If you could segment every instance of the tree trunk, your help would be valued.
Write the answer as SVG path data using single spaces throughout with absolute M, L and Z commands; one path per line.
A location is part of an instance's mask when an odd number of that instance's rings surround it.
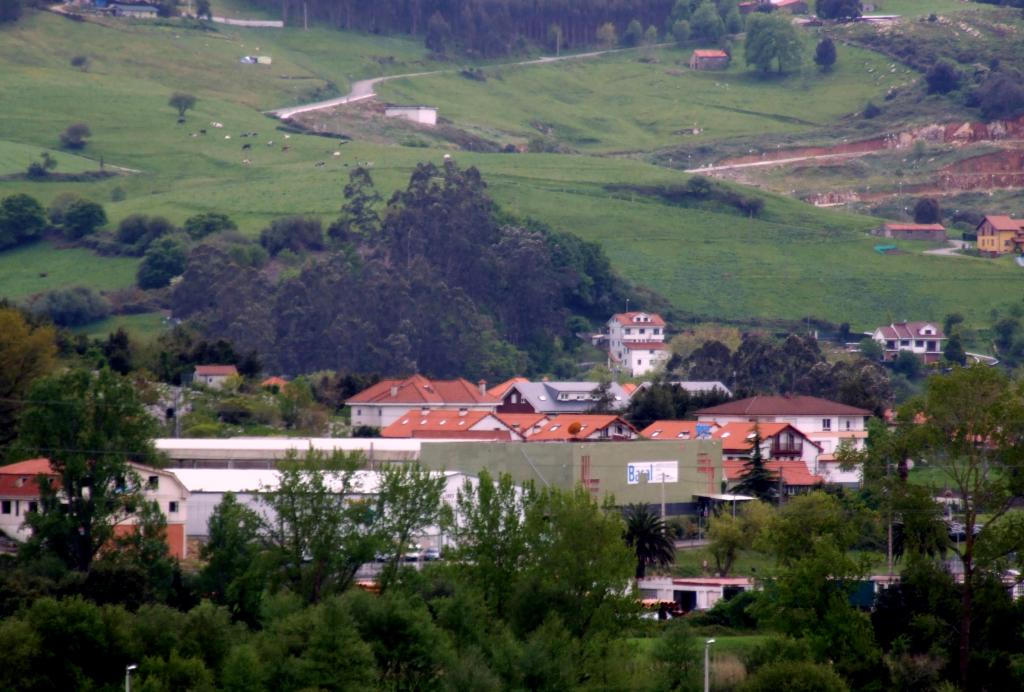
M 961 689 L 966 690 L 968 682 L 971 635 L 971 628 L 973 616 L 973 550 L 974 538 L 973 533 L 974 521 L 967 521 L 965 528 L 967 533 L 964 554 L 962 558 L 964 580 L 961 603 L 961 620 L 959 638 L 959 676 Z

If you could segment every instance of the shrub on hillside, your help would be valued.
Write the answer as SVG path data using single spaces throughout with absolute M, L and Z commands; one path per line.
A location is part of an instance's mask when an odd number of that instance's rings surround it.
M 226 215 L 221 213 L 213 212 L 208 212 L 189 217 L 185 222 L 183 227 L 186 233 L 192 238 L 197 240 L 218 232 L 237 229 L 235 222 Z
M 958 88 L 962 77 L 959 69 L 951 61 L 944 59 L 940 59 L 927 71 L 926 76 L 927 89 L 929 94 L 936 93 L 941 94 L 945 94 Z
M 185 271 L 188 255 L 184 246 L 172 237 L 165 237 L 157 240 L 149 247 L 137 272 L 137 285 L 143 289 L 152 289 L 161 288 L 168 285 L 172 278 L 180 275 Z
M 285 250 L 289 250 L 298 254 L 311 250 L 323 250 L 325 246 L 322 225 L 319 219 L 300 216 L 290 216 L 273 221 L 270 227 L 263 230 L 260 236 L 260 243 L 272 257 Z
M 130 254 L 142 255 L 157 238 L 172 234 L 177 231 L 174 225 L 164 217 L 150 217 L 140 214 L 134 214 L 123 219 L 119 225 L 115 235 L 117 242 L 124 246 L 126 251 Z
M 60 140 L 63 147 L 76 150 L 84 148 L 88 142 L 86 139 L 92 135 L 90 128 L 85 123 L 77 123 L 69 126 L 60 135 Z
M 47 225 L 46 215 L 41 204 L 34 198 L 25 194 L 15 194 L 4 198 L 0 204 L 0 250 L 2 250 L 37 239 L 45 229 Z
M 75 199 L 60 214 L 62 228 L 66 237 L 70 239 L 75 240 L 91 234 L 107 223 L 107 216 L 102 206 L 92 201 L 81 199 Z
M 792 661 L 779 661 L 764 666 L 738 688 L 742 692 L 847 692 L 848 687 L 842 678 L 829 666 L 810 662 Z
M 938 199 L 929 197 L 925 197 L 918 200 L 914 206 L 913 215 L 915 223 L 923 224 L 940 223 L 942 214 L 940 204 Z
M 65 327 L 77 327 L 108 317 L 110 310 L 110 305 L 106 300 L 92 289 L 80 286 L 51 291 L 36 298 L 30 304 L 32 311 L 50 318 L 55 324 Z

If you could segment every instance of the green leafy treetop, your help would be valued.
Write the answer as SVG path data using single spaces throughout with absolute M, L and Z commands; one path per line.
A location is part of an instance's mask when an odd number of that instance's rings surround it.
M 759 428 L 755 426 L 752 441 L 751 457 L 744 463 L 744 471 L 740 482 L 734 489 L 736 493 L 752 495 L 760 500 L 769 502 L 774 501 L 778 493 L 778 476 L 766 467 L 761 447 L 762 443 Z
M 634 550 L 636 557 L 636 579 L 643 579 L 646 575 L 646 570 L 648 565 L 670 566 L 674 559 L 674 544 L 667 532 L 664 520 L 655 513 L 649 505 L 632 503 L 625 510 L 626 529 L 624 536 L 627 545 Z
M 40 482 L 40 510 L 28 516 L 26 520 L 33 532 L 25 548 L 29 553 L 48 552 L 58 557 L 71 569 L 87 571 L 99 551 L 113 539 L 115 525 L 134 513 L 142 501 L 141 483 L 129 465 L 129 461 L 157 465 L 160 460 L 152 441 L 157 431 L 156 421 L 145 411 L 129 381 L 106 368 L 98 373 L 79 370 L 40 379 L 32 387 L 22 414 L 15 458 L 48 457 L 58 481 L 53 485 Z

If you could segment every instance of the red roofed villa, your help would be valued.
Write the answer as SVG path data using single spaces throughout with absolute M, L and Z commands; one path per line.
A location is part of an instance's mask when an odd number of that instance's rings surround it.
M 714 421 L 705 422 L 678 420 L 659 420 L 651 424 L 640 432 L 641 437 L 653 440 L 683 440 L 712 439 L 714 433 L 719 427 Z
M 778 478 L 778 474 L 782 473 L 782 480 L 783 490 L 786 495 L 793 495 L 808 492 L 824 483 L 824 478 L 812 473 L 802 461 L 770 460 L 765 462 L 765 467 Z M 723 474 L 728 491 L 734 489 L 742 480 L 746 473 L 745 460 L 735 459 L 723 459 Z
M 482 380 L 475 386 L 465 379 L 445 380 L 431 380 L 419 374 L 403 379 L 389 379 L 383 380 L 345 401 L 352 411 L 352 425 L 386 428 L 411 410 L 425 408 L 454 411 L 482 411 L 494 413 L 500 401 L 487 392 L 486 382 Z
M 896 359 L 901 351 L 907 351 L 919 356 L 927 363 L 934 363 L 942 358 L 944 350 L 944 342 L 946 338 L 939 327 L 935 323 L 925 322 L 900 322 L 876 328 L 871 337 L 883 347 L 883 360 L 890 361 Z
M 722 440 L 723 459 L 748 459 L 753 451 L 753 442 L 755 434 L 760 434 L 763 457 L 767 459 L 799 459 L 807 465 L 813 467 L 821 450 L 820 445 L 789 423 L 766 423 L 732 422 L 724 425 L 713 434 L 714 439 Z

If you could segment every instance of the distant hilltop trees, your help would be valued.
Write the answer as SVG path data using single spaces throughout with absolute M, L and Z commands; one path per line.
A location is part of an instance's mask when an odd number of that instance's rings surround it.
M 388 33 L 426 34 L 433 28 L 432 35 L 446 34 L 465 51 L 485 56 L 497 56 L 513 51 L 524 41 L 547 44 L 551 26 L 558 26 L 561 46 L 595 44 L 598 29 L 610 22 L 621 36 L 633 20 L 643 27 L 655 26 L 669 31 L 672 27 L 666 23 L 678 2 L 674 0 L 578 0 L 571 3 L 548 0 L 509 0 L 499 3 L 488 0 L 423 0 L 414 4 L 404 0 L 380 0 L 370 3 L 353 0 L 305 0 L 309 17 L 323 20 L 341 28 Z M 281 11 L 285 22 L 302 20 L 304 2 L 296 0 L 250 0 L 253 4 L 271 11 Z M 700 5 L 699 0 L 692 0 L 693 9 Z

